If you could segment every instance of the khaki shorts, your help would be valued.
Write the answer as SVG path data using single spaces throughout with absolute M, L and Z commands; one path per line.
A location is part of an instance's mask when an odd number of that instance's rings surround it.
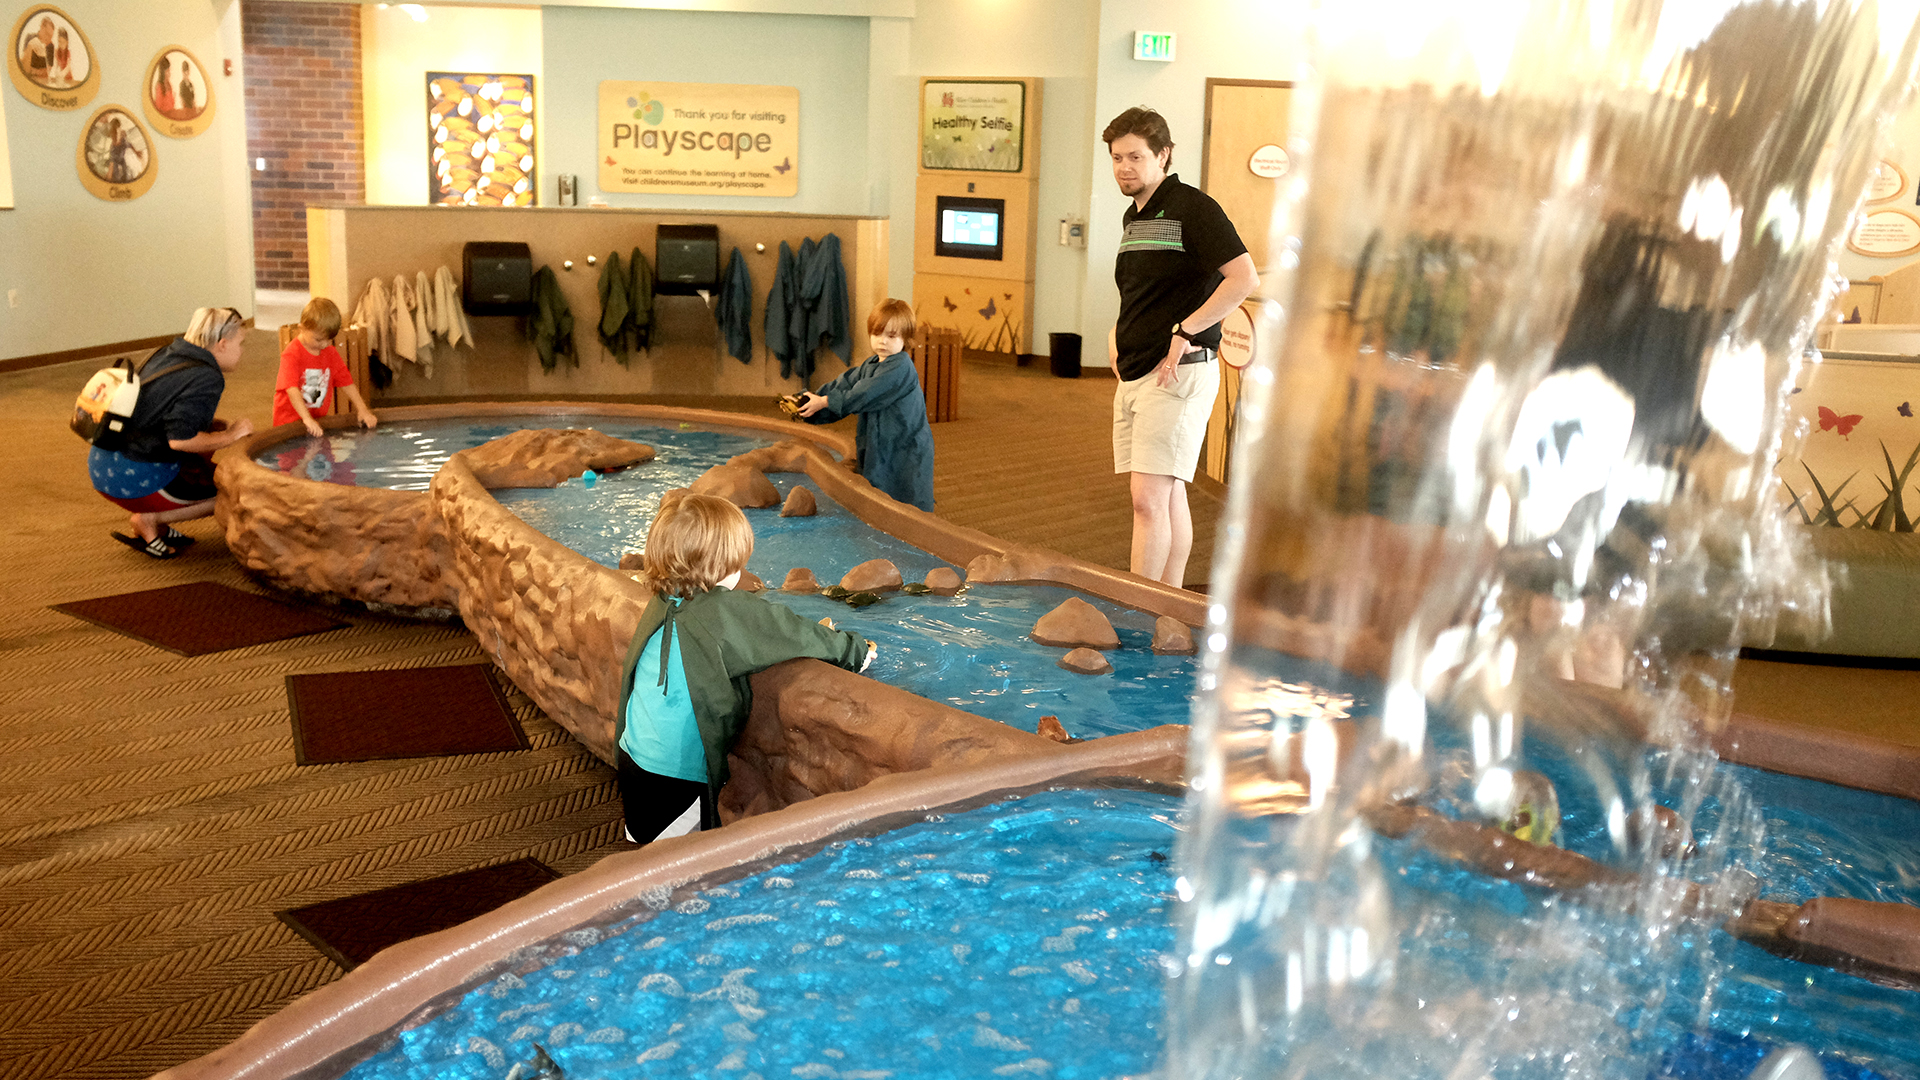
M 1178 365 L 1175 383 L 1167 388 L 1158 387 L 1154 371 L 1132 381 L 1121 383 L 1115 393 L 1113 409 L 1113 439 L 1115 472 L 1169 475 L 1190 483 L 1193 477 L 1220 382 L 1218 358 L 1204 362 Z

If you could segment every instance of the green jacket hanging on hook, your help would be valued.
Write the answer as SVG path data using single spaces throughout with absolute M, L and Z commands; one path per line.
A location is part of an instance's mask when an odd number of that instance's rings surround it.
M 531 285 L 533 312 L 528 317 L 526 333 L 535 346 L 543 371 L 552 372 L 564 357 L 572 367 L 578 365 L 573 338 L 574 324 L 570 309 L 551 267 L 543 265 L 534 275 Z
M 650 349 L 652 343 L 654 294 L 654 275 L 652 267 L 637 245 L 632 250 L 628 265 L 630 284 L 629 306 L 635 343 L 639 349 Z
M 630 364 L 632 348 L 631 286 L 626 269 L 622 265 L 620 257 L 616 250 L 607 256 L 597 284 L 601 310 L 598 333 L 603 348 L 617 357 L 622 366 Z

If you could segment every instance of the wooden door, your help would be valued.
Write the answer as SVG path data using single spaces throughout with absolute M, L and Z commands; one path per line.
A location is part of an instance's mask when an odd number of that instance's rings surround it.
M 1254 295 L 1262 296 L 1268 282 L 1278 282 L 1271 236 L 1275 205 L 1292 164 L 1286 150 L 1291 83 L 1209 79 L 1206 84 L 1206 125 L 1201 165 L 1201 187 L 1221 205 L 1253 257 L 1264 284 Z M 1231 445 L 1238 415 L 1242 369 L 1223 362 L 1220 390 L 1209 423 L 1201 467 L 1205 475 L 1224 485 L 1229 478 Z M 1259 305 L 1257 299 L 1246 305 L 1252 310 L 1244 321 L 1249 344 Z
M 1209 79 L 1206 85 L 1206 130 L 1201 166 L 1201 187 L 1223 207 L 1263 274 L 1270 265 L 1270 233 L 1275 203 L 1292 164 L 1286 150 L 1288 117 L 1292 94 L 1291 83 Z

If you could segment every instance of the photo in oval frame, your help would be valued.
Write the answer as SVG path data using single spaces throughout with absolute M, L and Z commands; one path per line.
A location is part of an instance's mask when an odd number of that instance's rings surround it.
M 128 201 L 144 194 L 152 187 L 157 174 L 154 140 L 129 110 L 120 105 L 106 105 L 96 111 L 88 122 L 78 147 L 76 165 L 83 185 L 94 195 L 108 201 Z
M 99 69 L 92 45 L 73 18 L 57 7 L 37 5 L 30 7 L 16 23 L 8 40 L 8 72 L 16 88 L 29 101 L 44 108 L 61 111 L 79 108 L 91 101 L 99 86 Z
M 149 65 L 142 86 L 142 105 L 148 121 L 158 133 L 181 139 L 192 138 L 204 132 L 211 124 L 214 113 L 212 82 L 199 60 L 182 46 L 170 45 L 159 51 Z

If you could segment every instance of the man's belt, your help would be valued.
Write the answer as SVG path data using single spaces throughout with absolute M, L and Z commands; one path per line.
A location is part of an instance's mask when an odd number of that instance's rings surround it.
M 1203 347 L 1194 351 L 1184 354 L 1177 364 L 1181 365 L 1203 363 L 1214 359 L 1217 350 L 1210 348 Z

